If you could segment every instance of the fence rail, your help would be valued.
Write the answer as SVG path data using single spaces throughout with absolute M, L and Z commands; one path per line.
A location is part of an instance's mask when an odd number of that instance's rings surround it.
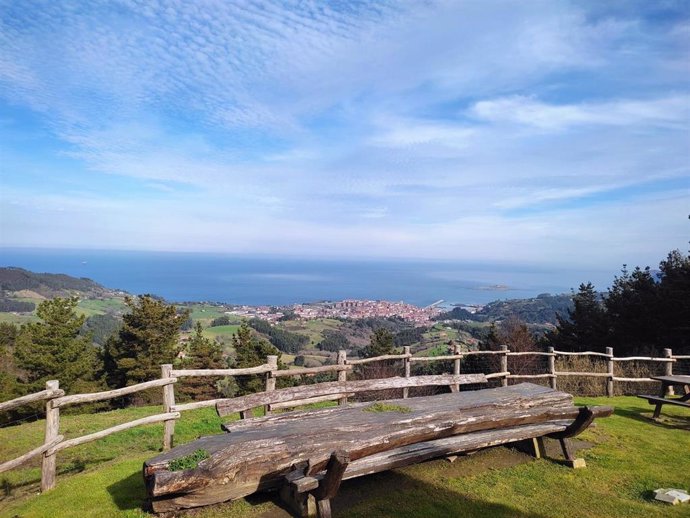
M 215 406 L 220 402 L 228 402 L 226 398 L 176 404 L 174 386 L 183 377 L 235 376 L 260 375 L 265 376 L 265 392 L 275 391 L 277 378 L 284 377 L 311 376 L 326 373 L 335 373 L 339 382 L 347 382 L 347 374 L 357 367 L 377 362 L 402 361 L 403 378 L 412 378 L 412 363 L 453 362 L 453 373 L 444 377 L 452 391 L 457 391 L 462 367 L 462 360 L 480 355 L 498 358 L 490 365 L 498 372 L 484 372 L 486 380 L 497 380 L 504 386 L 512 380 L 548 379 L 551 387 L 556 389 L 558 377 L 593 377 L 606 379 L 606 396 L 613 396 L 614 382 L 633 383 L 654 381 L 648 377 L 627 377 L 615 375 L 615 364 L 628 361 L 662 363 L 665 375 L 673 375 L 673 364 L 680 360 L 690 360 L 690 355 L 673 355 L 671 349 L 664 349 L 664 357 L 615 357 L 611 347 L 604 353 L 591 351 L 579 352 L 557 351 L 550 347 L 547 351 L 510 351 L 506 345 L 495 351 L 462 351 L 454 344 L 450 354 L 426 357 L 414 357 L 409 346 L 403 347 L 403 354 L 392 354 L 369 358 L 348 359 L 345 351 L 338 351 L 336 364 L 310 368 L 278 369 L 277 356 L 268 356 L 265 364 L 254 367 L 235 369 L 174 369 L 171 364 L 161 365 L 161 378 L 118 389 L 86 394 L 65 395 L 57 380 L 47 381 L 45 390 L 0 403 L 0 411 L 8 411 L 24 405 L 45 401 L 46 414 L 44 443 L 19 457 L 0 464 L 0 472 L 16 468 L 38 456 L 42 457 L 41 490 L 46 491 L 54 487 L 56 480 L 56 454 L 65 449 L 100 439 L 118 432 L 147 424 L 164 423 L 163 449 L 172 448 L 176 421 L 183 411 Z M 66 439 L 60 432 L 60 408 L 70 405 L 103 401 L 132 394 L 154 388 L 163 388 L 163 413 L 138 419 L 75 438 Z M 346 388 L 331 394 L 271 403 L 272 397 L 258 398 L 268 414 L 274 409 L 292 408 L 322 401 L 336 401 L 343 405 L 354 393 Z M 570 371 L 556 371 L 556 358 L 589 357 L 605 358 L 606 372 Z M 511 373 L 507 366 L 509 357 L 542 357 L 546 359 L 546 372 L 526 373 Z M 409 387 L 417 386 L 415 380 L 406 380 L 402 389 L 403 398 L 409 397 Z M 243 409 L 240 414 L 243 419 L 249 414 Z

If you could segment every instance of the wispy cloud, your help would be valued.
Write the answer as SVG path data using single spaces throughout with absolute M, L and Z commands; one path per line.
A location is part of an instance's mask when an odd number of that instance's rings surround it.
M 680 232 L 679 206 L 688 201 L 690 113 L 689 42 L 690 8 L 682 1 L 628 8 L 616 4 L 542 0 L 531 2 L 386 2 L 360 3 L 143 0 L 79 3 L 38 1 L 0 3 L 0 93 L 3 170 L 1 204 L 3 244 L 134 247 L 288 253 L 463 257 L 502 258 L 507 246 L 518 248 L 520 260 L 617 260 L 604 244 L 604 236 L 625 228 L 625 239 L 610 238 L 625 252 L 659 256 L 668 248 L 687 245 Z M 654 239 L 634 239 L 635 227 L 643 234 L 656 227 Z M 587 250 L 591 257 L 577 257 L 576 250 Z

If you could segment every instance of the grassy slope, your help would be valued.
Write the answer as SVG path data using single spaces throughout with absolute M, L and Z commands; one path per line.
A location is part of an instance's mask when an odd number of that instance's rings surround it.
M 690 488 L 690 457 L 688 453 L 690 418 L 684 409 L 670 409 L 664 414 L 679 416 L 674 422 L 678 427 L 653 423 L 641 416 L 650 414 L 651 407 L 636 397 L 578 399 L 579 403 L 615 405 L 616 416 L 598 421 L 598 426 L 582 435 L 595 446 L 583 452 L 589 468 L 575 471 L 548 460 L 524 462 L 524 458 L 500 448 L 488 450 L 452 463 L 436 461 L 346 482 L 334 504 L 334 511 L 338 516 L 359 517 L 379 516 L 424 517 L 460 516 L 475 517 L 588 517 L 617 516 L 653 518 L 687 516 L 689 506 L 672 507 L 651 501 L 651 490 L 661 487 Z M 144 497 L 140 471 L 143 460 L 154 455 L 160 444 L 162 425 L 154 425 L 120 433 L 61 453 L 58 462 L 60 472 L 56 489 L 44 495 L 35 495 L 39 474 L 37 465 L 4 474 L 4 486 L 12 495 L 0 500 L 0 516 L 37 517 L 124 517 L 147 516 L 140 510 Z M 154 408 L 137 408 L 105 413 L 94 416 L 64 416 L 62 422 L 69 438 L 158 411 Z M 41 442 L 43 422 L 37 422 L 0 430 L 0 459 L 8 459 Z M 177 442 L 186 442 L 202 434 L 217 433 L 219 421 L 211 409 L 185 413 L 177 428 Z M 276 508 L 272 501 L 265 499 L 244 500 L 196 513 L 196 518 L 228 517 L 257 517 Z

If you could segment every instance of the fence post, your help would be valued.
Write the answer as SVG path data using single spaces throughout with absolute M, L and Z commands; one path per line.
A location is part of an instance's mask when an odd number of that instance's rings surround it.
M 409 356 L 404 359 L 404 377 L 409 378 L 411 374 L 411 361 Z M 405 355 L 411 355 L 411 346 L 404 346 L 403 349 Z M 409 397 L 409 388 L 405 387 L 407 388 L 403 388 L 403 398 L 406 399 Z
M 56 480 L 56 454 L 54 453 L 49 456 L 47 452 L 43 454 L 41 473 L 41 491 L 44 492 L 54 488 Z M 59 428 L 60 412 L 59 408 L 53 408 L 52 399 L 46 402 L 45 444 L 51 442 L 59 435 Z M 46 390 L 59 390 L 59 381 L 55 380 L 46 381 Z
M 557 389 L 557 381 L 555 371 L 556 373 L 555 366 L 555 355 L 554 351 L 555 351 L 554 347 L 548 347 L 548 351 L 551 355 L 548 358 L 548 370 L 550 375 L 550 385 L 553 390 Z
M 275 355 L 267 355 L 267 363 L 271 369 L 270 371 L 266 373 L 266 378 L 265 391 L 267 392 L 274 391 L 276 387 L 276 379 L 272 372 L 278 369 L 278 363 L 277 365 L 278 357 Z M 264 405 L 265 415 L 270 415 L 271 411 L 271 404 Z
M 461 360 L 459 358 L 454 360 L 453 375 L 460 375 L 460 364 Z M 459 344 L 452 343 L 452 354 L 457 356 L 460 352 L 460 348 Z M 459 392 L 459 384 L 455 384 L 451 386 L 451 392 Z
M 500 355 L 500 372 L 508 372 L 508 345 L 501 345 L 499 349 L 503 352 Z M 508 386 L 508 379 L 506 374 L 501 377 L 501 386 Z
M 337 365 L 346 365 L 347 354 L 345 350 L 339 350 L 337 354 Z M 337 372 L 337 378 L 338 382 L 343 382 L 347 381 L 347 370 L 342 370 Z M 338 405 L 343 405 L 347 403 L 347 396 L 342 398 L 338 399 Z
M 171 383 L 163 386 L 163 400 L 164 412 L 168 413 L 173 411 L 173 408 L 175 404 L 174 385 Z M 163 450 L 168 450 L 172 448 L 175 428 L 175 420 L 165 420 L 164 425 Z M 173 368 L 172 364 L 163 364 L 161 367 L 161 378 L 166 379 L 172 377 L 172 372 Z
M 606 390 L 606 394 L 608 397 L 612 397 L 614 392 L 614 374 L 613 347 L 606 347 L 606 354 L 608 355 L 607 364 L 607 370 L 608 374 Z
M 669 361 L 665 363 L 665 376 L 673 376 L 673 361 Z M 672 349 L 668 348 L 663 349 L 664 357 L 670 360 L 672 357 Z M 674 389 L 672 385 L 668 385 L 666 389 L 666 396 L 674 396 Z

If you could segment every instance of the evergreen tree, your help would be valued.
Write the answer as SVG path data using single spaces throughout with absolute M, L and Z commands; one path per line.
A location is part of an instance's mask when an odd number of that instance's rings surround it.
M 384 328 L 377 328 L 371 336 L 371 341 L 369 345 L 361 350 L 361 356 L 367 358 L 392 354 L 394 353 L 394 338 L 391 332 Z
M 602 304 L 599 296 L 592 283 L 580 284 L 578 293 L 573 296 L 574 308 L 568 311 L 567 317 L 557 316 L 558 322 L 556 330 L 548 332 L 544 338 L 544 345 L 549 345 L 559 350 L 578 352 L 588 350 L 602 352 L 610 345 L 609 320 L 606 309 Z
M 181 362 L 181 368 L 188 369 L 218 369 L 227 368 L 227 364 L 223 357 L 222 350 L 218 344 L 203 336 L 201 323 L 197 322 L 195 328 L 194 334 L 186 347 L 187 355 Z M 179 383 L 176 392 L 189 399 L 196 400 L 202 400 L 217 397 L 218 391 L 214 382 L 215 378 L 203 377 L 190 377 Z
M 19 329 L 15 324 L 3 322 L 0 322 L 0 401 L 6 401 L 22 395 L 28 392 L 27 387 L 23 387 L 21 381 L 26 377 L 26 373 L 17 367 L 14 357 L 16 340 L 19 333 Z
M 644 269 L 636 267 L 631 274 L 624 266 L 621 276 L 616 276 L 613 283 L 606 296 L 604 302 L 611 330 L 609 344 L 620 354 L 654 354 L 655 346 L 660 343 L 662 334 L 660 313 L 659 287 L 648 266 Z
M 232 342 L 235 350 L 235 360 L 233 368 L 242 368 L 259 366 L 265 363 L 268 355 L 274 355 L 278 356 L 278 364 L 280 369 L 282 366 L 280 360 L 281 352 L 267 341 L 260 338 L 256 337 L 247 322 L 243 322 L 240 327 L 233 336 Z M 239 376 L 235 378 L 237 385 L 237 395 L 243 395 L 264 390 L 265 386 L 264 380 L 260 377 L 256 376 Z
M 56 298 L 41 302 L 36 310 L 41 322 L 25 324 L 16 337 L 15 356 L 18 366 L 26 372 L 26 380 L 32 390 L 42 390 L 47 380 L 56 379 L 60 381 L 61 388 L 68 392 L 76 392 L 88 389 L 92 390 L 98 386 L 95 377 L 99 369 L 97 353 L 89 335 L 80 335 L 80 330 L 86 318 L 76 313 L 78 301 L 76 297 L 70 298 Z
M 174 305 L 170 305 L 149 295 L 144 295 L 133 299 L 128 297 L 124 300 L 131 311 L 123 316 L 123 324 L 119 332 L 105 343 L 103 357 L 108 384 L 113 387 L 121 387 L 160 378 L 160 364 L 173 363 L 179 349 L 180 327 L 188 317 L 187 311 L 180 313 Z
M 660 348 L 671 347 L 676 354 L 690 354 L 690 255 L 685 256 L 678 250 L 671 251 L 665 260 L 660 263 L 660 280 L 658 285 L 660 322 L 662 333 Z

